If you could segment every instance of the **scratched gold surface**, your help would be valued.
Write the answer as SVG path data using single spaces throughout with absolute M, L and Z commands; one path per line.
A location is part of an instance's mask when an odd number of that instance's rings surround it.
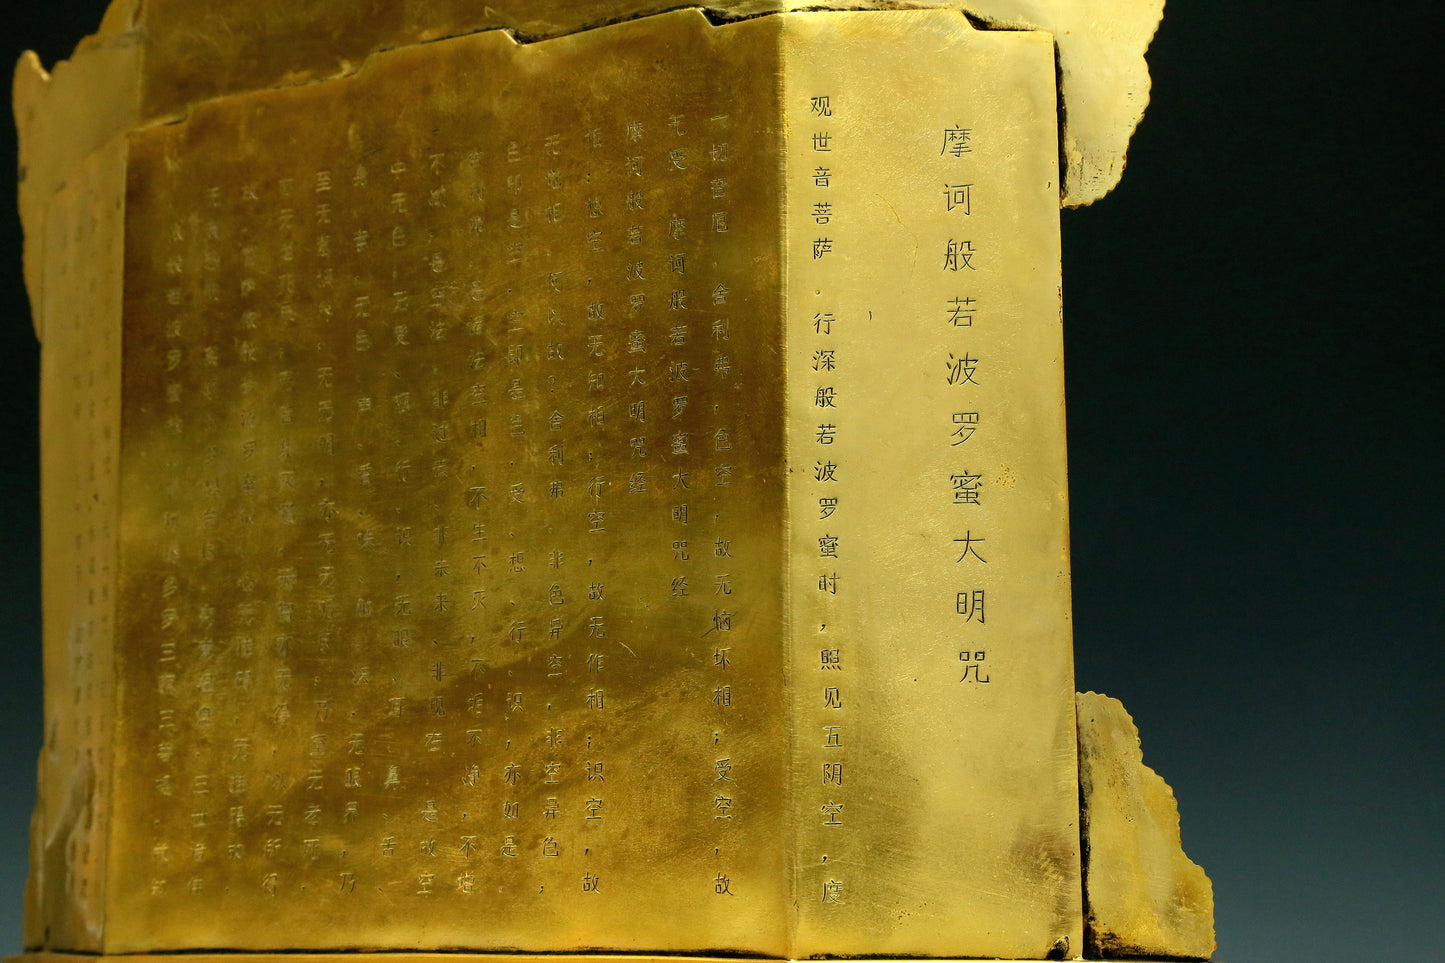
M 110 42 L 144 44 L 145 56 L 136 60 L 134 72 L 92 99 L 128 99 L 125 111 L 150 120 L 179 114 L 201 100 L 272 86 L 297 84 L 344 75 L 373 52 L 487 29 L 507 29 L 533 41 L 677 8 L 670 0 L 538 0 L 390 0 L 386 3 L 359 4 L 351 0 L 292 0 L 282 5 L 229 0 L 113 0 L 100 31 Z M 1122 0 L 1085 4 L 1070 0 L 855 0 L 831 5 L 846 9 L 953 8 L 1004 29 L 1033 29 L 1051 32 L 1057 39 L 1062 111 L 1063 204 L 1072 207 L 1097 200 L 1120 180 L 1128 140 L 1147 102 L 1149 82 L 1143 55 L 1162 13 L 1163 0 Z M 729 19 L 825 7 L 807 0 L 712 0 L 704 5 L 714 16 Z
M 785 721 L 782 701 L 778 260 L 775 20 L 718 30 L 687 12 L 527 47 L 492 33 L 394 52 L 345 81 L 208 103 L 186 121 L 132 136 L 128 193 L 119 747 L 108 949 L 469 946 L 494 949 L 783 950 Z
M 31 827 L 31 864 L 26 890 L 26 944 L 60 946 L 97 952 L 102 948 L 114 762 L 111 720 L 114 716 L 120 424 L 125 145 L 118 139 L 90 156 L 49 203 L 43 239 L 48 282 L 36 304 L 37 327 L 45 332 L 41 361 L 41 443 L 45 714 L 45 738 L 38 765 L 38 799 Z
M 113 780 L 104 951 L 422 949 L 1038 957 L 1078 944 L 1080 920 L 1058 313 L 1057 172 L 1052 48 L 1046 35 L 977 32 L 956 12 L 786 14 L 715 26 L 693 9 L 521 46 L 495 32 L 375 54 L 350 78 L 216 99 L 128 138 Z M 837 221 L 816 221 L 813 97 L 835 104 Z M 819 518 L 814 468 L 838 453 L 838 515 Z M 987 532 L 985 572 L 957 568 L 960 538 Z M 973 183 L 973 214 L 941 208 L 946 184 Z M 982 414 L 972 449 L 955 451 L 958 411 Z M 978 265 L 948 268 L 940 244 L 967 239 Z M 949 297 L 979 301 L 971 327 L 945 322 Z M 976 154 L 939 149 L 946 130 L 975 130 Z M 956 357 L 982 353 L 976 383 L 955 383 Z M 988 621 L 958 600 L 988 590 Z M 836 369 L 809 363 L 824 345 L 837 345 Z M 826 343 L 815 322 L 826 309 L 839 324 Z M 819 227 L 834 241 L 826 259 L 813 253 Z
M 551 38 L 617 21 L 658 14 L 680 6 L 669 0 L 636 0 L 621 5 L 615 0 L 502 0 L 488 4 L 469 0 L 400 0 L 363 7 L 349 0 L 291 0 L 285 4 L 257 4 L 236 0 L 148 0 L 136 16 L 146 24 L 148 55 L 139 97 L 143 116 L 153 118 L 176 112 L 197 101 L 257 88 L 332 77 L 346 72 L 375 51 L 483 30 L 506 29 L 528 39 Z M 801 0 L 718 0 L 699 5 L 730 19 L 809 7 Z M 914 6 L 946 6 L 951 0 L 915 0 Z M 862 0 L 856 7 L 887 6 L 887 0 Z M 114 0 L 114 11 L 134 0 Z

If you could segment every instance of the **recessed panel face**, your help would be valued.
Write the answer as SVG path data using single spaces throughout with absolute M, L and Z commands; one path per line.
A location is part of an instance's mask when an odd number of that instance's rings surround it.
M 126 225 L 116 757 L 107 949 L 433 947 L 783 951 L 785 906 L 781 411 L 776 27 L 772 18 L 719 28 L 691 11 L 524 47 L 491 33 L 388 53 L 342 81 L 226 99 L 131 136 Z

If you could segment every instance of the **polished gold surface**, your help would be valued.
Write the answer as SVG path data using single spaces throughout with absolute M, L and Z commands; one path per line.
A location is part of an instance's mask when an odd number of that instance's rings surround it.
M 92 476 L 56 461 L 46 484 L 75 473 L 74 531 L 120 553 L 90 552 L 75 581 L 101 621 L 73 643 L 96 690 L 57 745 L 95 749 L 96 781 L 46 786 L 40 811 L 58 813 L 68 791 L 97 818 L 66 811 L 52 825 L 93 839 L 41 895 L 36 934 L 61 905 L 85 918 L 33 943 L 103 951 L 429 949 L 1038 958 L 1079 952 L 1081 920 L 1058 311 L 1057 162 L 1053 44 L 1041 33 L 976 31 L 956 12 L 791 13 L 717 25 L 691 9 L 524 45 L 496 31 L 379 53 L 348 78 L 219 98 L 111 145 L 71 220 L 105 210 L 95 242 L 46 252 L 44 291 L 75 299 L 46 315 L 46 353 L 68 375 L 92 365 Z M 67 257 L 110 301 L 50 284 Z M 47 584 L 58 586 L 69 556 L 47 543 Z M 65 323 L 99 338 L 52 342 Z M 45 222 L 65 231 L 67 208 L 57 200 Z
M 957 14 L 917 12 L 786 16 L 783 39 L 788 296 L 784 353 L 788 384 L 794 804 L 798 933 L 794 954 L 1035 956 L 1080 946 L 1079 863 L 1067 542 L 1052 44 L 1045 34 L 976 31 Z

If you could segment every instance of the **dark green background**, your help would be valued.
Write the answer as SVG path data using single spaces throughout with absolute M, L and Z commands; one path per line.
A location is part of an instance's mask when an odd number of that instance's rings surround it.
M 1445 637 L 1445 550 L 1442 289 L 1440 6 L 1425 2 L 1171 2 L 1149 56 L 1155 91 L 1120 188 L 1093 208 L 1062 215 L 1078 686 L 1121 697 L 1142 728 L 1146 760 L 1172 784 L 1182 804 L 1185 848 L 1214 878 L 1221 958 L 1232 962 L 1438 959 L 1445 899 L 1445 752 L 1441 688 Z M 34 763 L 40 740 L 37 425 L 38 358 L 21 281 L 18 222 L 9 203 L 3 220 L 0 457 L 0 674 L 0 953 L 17 951 Z M 29 46 L 50 66 L 100 21 L 100 0 L 6 1 L 0 22 L 7 63 Z M 0 158 L 16 155 L 9 125 L 0 130 Z M 13 165 L 5 165 L 0 197 L 14 197 Z

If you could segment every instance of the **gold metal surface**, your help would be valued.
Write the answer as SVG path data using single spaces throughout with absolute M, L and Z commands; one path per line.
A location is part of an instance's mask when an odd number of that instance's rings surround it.
M 26 941 L 96 951 L 102 948 L 113 777 L 114 660 L 119 487 L 123 201 L 126 150 L 119 140 L 92 154 L 50 202 L 43 247 L 48 282 L 36 304 L 37 326 L 46 333 L 41 380 L 43 608 L 44 620 L 45 736 L 38 767 L 38 799 L 31 830 L 31 871 L 27 892 Z
M 120 763 L 129 778 L 117 790 L 110 949 L 431 946 L 785 951 L 784 737 L 778 326 L 776 19 L 714 30 L 698 12 L 686 12 L 526 47 L 497 32 L 395 52 L 348 81 L 222 101 L 132 138 L 128 204 Z
M 1051 44 L 1044 34 L 978 32 L 957 14 L 916 12 L 786 16 L 783 38 L 788 297 L 784 352 L 788 386 L 794 804 L 798 933 L 793 954 L 1039 956 L 1081 943 L 1065 475 Z
M 508 953 L 372 953 L 366 957 L 374 963 L 542 963 L 543 958 L 554 963 L 576 963 L 595 962 L 598 956 L 558 953 L 542 957 Z M 235 963 L 237 958 L 235 953 L 191 953 L 143 954 L 139 956 L 87 956 L 76 953 L 24 953 L 5 957 L 3 963 L 81 963 L 83 959 L 95 963 L 120 963 L 122 959 L 137 963 L 141 960 L 166 960 L 170 963 Z M 245 957 L 252 963 L 344 963 L 355 958 L 354 954 L 334 953 L 252 953 Z M 606 958 L 617 963 L 663 963 L 679 958 L 674 956 L 629 956 L 615 954 Z M 738 958 L 729 956 L 688 956 L 697 963 L 722 963 Z M 1154 957 L 1129 957 L 1135 963 L 1150 963 Z M 1046 963 L 1041 960 L 1014 959 L 1012 963 Z M 886 957 L 873 957 L 880 963 L 894 963 Z M 1158 957 L 1161 963 L 1180 957 Z
M 184 121 L 139 129 L 108 155 L 112 182 L 124 164 L 124 323 L 108 344 L 123 354 L 120 403 L 102 378 L 95 425 L 119 459 L 119 541 L 114 654 L 113 730 L 90 723 L 112 782 L 98 835 L 104 884 L 86 931 L 48 944 L 126 953 L 214 948 L 242 950 L 444 949 L 1036 958 L 1079 950 L 1081 918 L 1064 480 L 1053 48 L 1047 34 L 975 31 L 957 12 L 790 13 L 717 26 L 692 9 L 525 45 L 494 31 L 374 55 L 354 77 L 200 103 Z M 115 243 L 79 264 L 119 293 Z M 94 606 L 109 613 L 108 561 L 97 554 Z
M 148 0 L 135 16 L 145 22 L 150 52 L 141 91 L 144 117 L 152 118 L 174 113 L 202 100 L 272 86 L 343 75 L 375 51 L 484 30 L 505 29 L 531 40 L 557 37 L 610 23 L 655 15 L 679 6 L 672 0 L 510 0 L 484 4 L 469 0 L 396 0 L 384 4 L 360 5 L 350 0 L 298 0 L 260 6 L 246 0 Z M 699 5 L 731 19 L 817 6 L 802 0 L 716 0 Z M 954 0 L 911 0 L 910 7 L 951 6 Z M 861 0 L 848 6 L 862 8 L 890 5 L 887 0 Z M 117 0 L 118 6 L 135 0 Z
M 552 38 L 607 23 L 657 14 L 678 6 L 669 0 L 547 0 L 393 0 L 384 4 L 359 4 L 351 0 L 292 0 L 280 5 L 237 0 L 114 0 L 107 22 L 116 30 L 129 23 L 144 33 L 148 51 L 139 92 L 142 115 L 150 119 L 177 113 L 206 98 L 345 75 L 372 52 L 482 30 L 506 28 L 527 39 Z M 825 5 L 808 0 L 712 0 L 698 5 L 726 19 L 839 6 L 848 9 L 944 8 L 962 11 L 999 29 L 1048 31 L 1056 39 L 1064 113 L 1061 198 L 1067 207 L 1091 203 L 1112 189 L 1123 172 L 1127 143 L 1148 101 L 1149 79 L 1143 56 L 1162 14 L 1163 0 L 856 0 Z

